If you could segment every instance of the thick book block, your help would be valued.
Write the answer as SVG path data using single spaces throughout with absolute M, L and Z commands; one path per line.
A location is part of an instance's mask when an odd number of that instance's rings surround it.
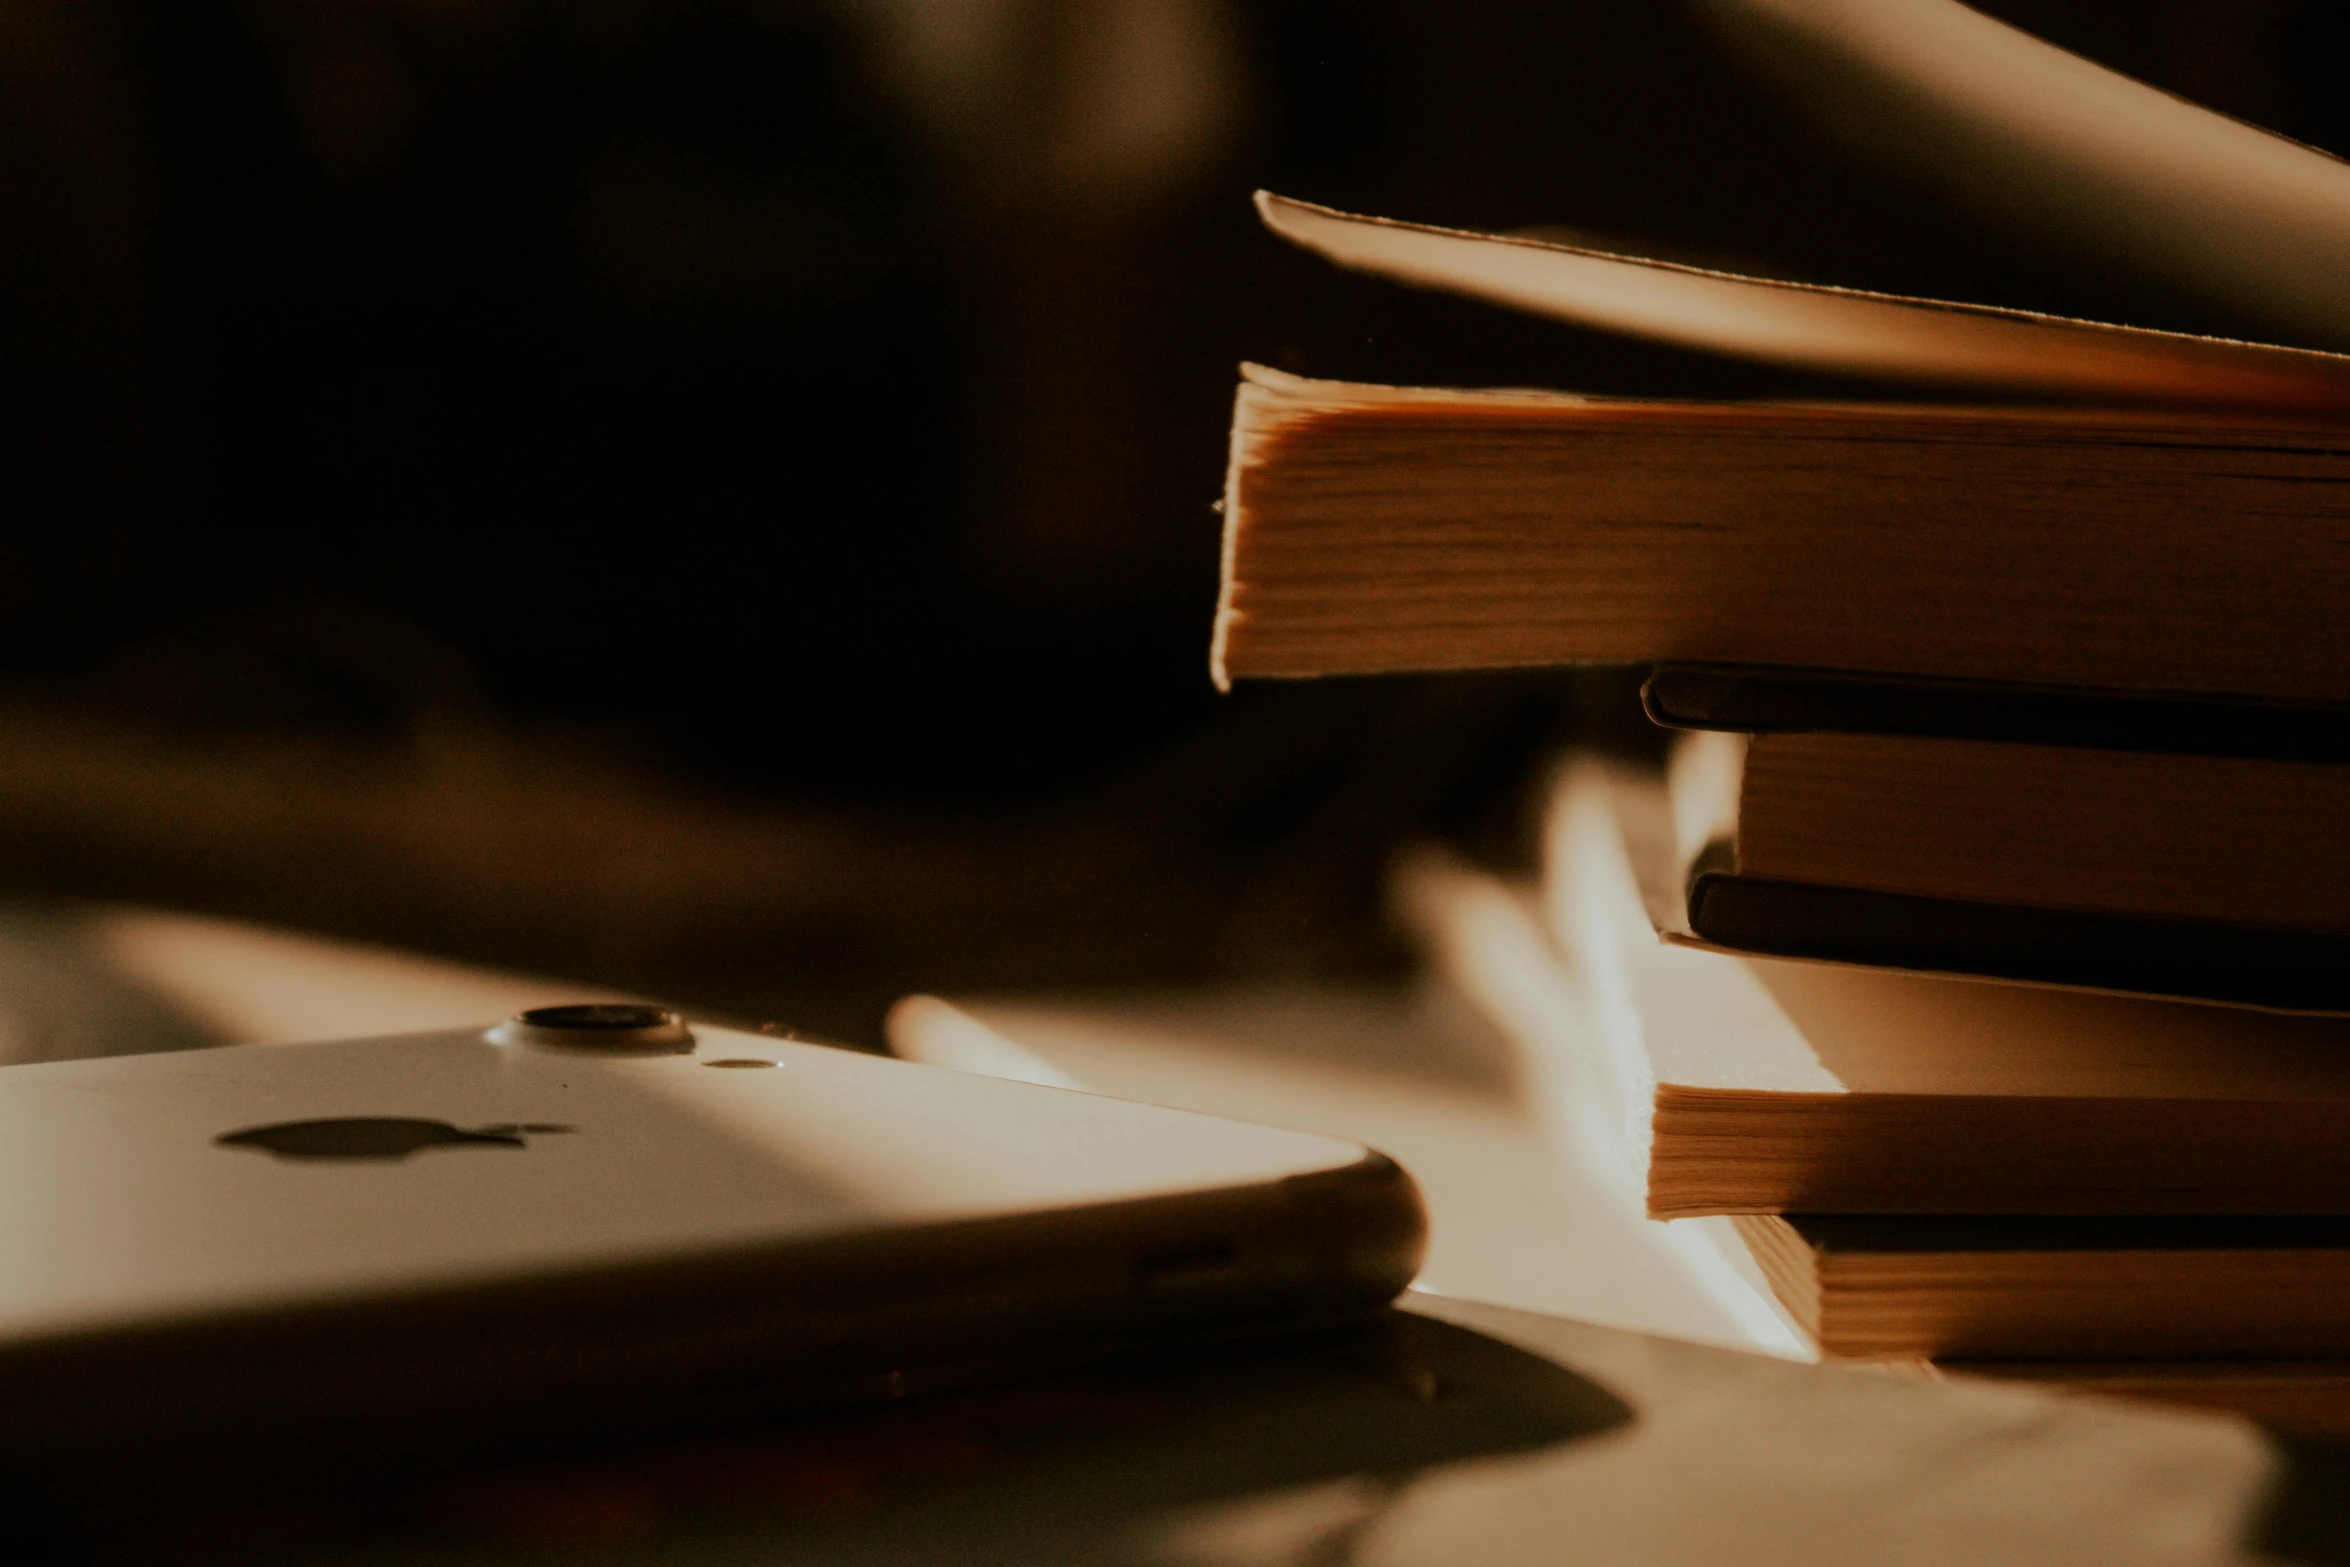
M 1251 368 L 1239 392 L 1226 497 L 1225 577 L 1213 658 L 1219 679 L 1588 662 L 1700 661 L 2323 702 L 2350 700 L 2350 430 L 2287 420 L 2174 411 L 1631 402 L 1546 393 L 1440 392 L 1311 382 Z
M 1823 1215 L 1741 1216 L 1733 1222 L 1783 1305 L 1824 1354 L 1841 1358 L 1938 1359 L 2256 1357 L 2322 1360 L 2350 1358 L 2350 1221 L 2335 1219 L 2186 1218 L 2080 1219 Z

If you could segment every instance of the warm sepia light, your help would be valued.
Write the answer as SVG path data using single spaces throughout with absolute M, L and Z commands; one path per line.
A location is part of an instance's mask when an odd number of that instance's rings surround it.
M 608 988 L 499 972 L 386 947 L 348 942 L 219 919 L 140 909 L 102 911 L 91 920 L 91 940 L 112 966 L 215 1030 L 227 1044 L 274 1043 L 380 1035 L 485 1025 L 532 1007 L 567 1002 L 633 999 Z
M 1781 1309 L 1727 1218 L 1651 1221 L 1641 1212 L 1640 1176 L 1646 1165 L 1637 1140 L 1625 1135 L 1620 1084 L 1614 1082 L 1604 1028 L 1596 1027 L 1592 999 L 1570 973 L 1524 897 L 1486 876 L 1424 863 L 1410 877 L 1406 894 L 1439 946 L 1447 974 L 1519 1044 L 1557 1157 L 1592 1200 L 1614 1208 L 1642 1243 L 1663 1253 L 1736 1322 L 1748 1348 L 1789 1358 L 1815 1359 L 1818 1352 Z

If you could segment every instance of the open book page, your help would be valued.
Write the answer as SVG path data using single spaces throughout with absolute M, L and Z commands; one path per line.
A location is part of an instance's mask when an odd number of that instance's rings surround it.
M 2082 321 L 2019 311 L 1756 278 L 1523 238 L 1459 231 L 1357 216 L 1260 191 L 1259 214 L 1274 232 L 1347 268 L 1482 299 L 1577 324 L 1809 370 L 1910 383 L 1983 395 L 2017 395 L 2094 402 L 2199 404 L 2338 418 L 2350 413 L 2350 356 Z
M 2132 276 L 2209 301 L 2290 341 L 2349 347 L 2350 163 L 2194 105 L 2042 41 L 1952 0 L 1702 0 L 1700 10 L 1760 74 L 1784 87 L 1792 104 L 1858 153 L 1909 184 L 1934 191 L 2036 250 L 2070 252 L 2110 276 Z

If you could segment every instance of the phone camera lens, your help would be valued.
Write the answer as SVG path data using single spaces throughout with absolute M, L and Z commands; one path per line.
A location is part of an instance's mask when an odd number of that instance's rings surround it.
M 682 1021 L 677 1014 L 650 1005 L 600 1003 L 588 1003 L 541 1007 L 522 1012 L 516 1020 L 535 1028 L 600 1031 L 631 1030 L 672 1026 Z
M 691 1052 L 695 1039 L 679 1014 L 655 1006 L 625 1003 L 577 1003 L 528 1009 L 488 1032 L 493 1042 L 605 1053 L 654 1054 Z

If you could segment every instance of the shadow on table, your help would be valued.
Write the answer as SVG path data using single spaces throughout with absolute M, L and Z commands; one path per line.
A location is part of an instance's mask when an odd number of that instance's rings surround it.
M 2350 1446 L 2299 1440 L 2280 1440 L 2274 1480 L 2246 1541 L 2248 1547 L 2280 1560 L 2309 1563 L 2350 1564 Z
M 74 1559 L 359 1561 L 677 1563 L 787 1559 L 796 1564 L 1051 1562 L 1073 1564 L 1321 1564 L 1347 1561 L 1353 1540 L 1410 1481 L 1442 1465 L 1566 1444 L 1629 1424 L 1631 1408 L 1587 1378 L 1463 1327 L 1398 1313 L 1366 1328 L 1298 1343 L 1051 1376 L 996 1389 L 905 1400 L 693 1442 L 336 1497 L 254 1497 L 130 1522 L 118 1515 L 70 1531 L 61 1555 Z

